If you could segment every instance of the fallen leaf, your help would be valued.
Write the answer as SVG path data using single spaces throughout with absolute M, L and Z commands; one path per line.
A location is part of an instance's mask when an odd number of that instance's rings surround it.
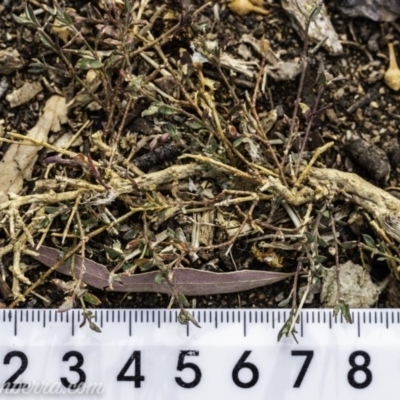
M 323 46 L 331 54 L 338 55 L 343 53 L 343 48 L 338 35 L 333 26 L 324 3 L 316 14 L 315 10 L 318 2 L 314 0 L 281 0 L 283 8 L 289 16 L 293 26 L 304 41 L 306 34 L 312 42 L 318 43 L 324 41 Z M 306 31 L 307 24 L 310 17 L 314 12 L 314 17 L 310 23 L 307 32 Z
M 192 296 L 198 296 L 238 292 L 252 289 L 268 285 L 285 279 L 294 276 L 294 273 L 285 273 L 266 271 L 246 270 L 224 273 L 217 273 L 188 268 L 181 268 L 173 270 L 173 282 L 176 289 L 185 295 Z M 155 283 L 156 278 L 159 274 L 159 271 L 138 274 L 133 276 L 117 275 L 110 289 L 110 280 L 111 274 L 105 266 L 89 259 L 84 259 L 85 270 L 82 276 L 82 281 L 88 285 L 100 289 L 121 292 L 144 292 L 171 293 L 170 287 L 165 280 L 161 283 Z M 55 248 L 45 246 L 41 246 L 39 250 L 31 249 L 37 252 L 39 256 L 33 257 L 48 267 L 52 267 L 57 262 L 61 256 L 61 252 Z M 68 263 L 63 262 L 57 269 L 57 271 L 67 275 L 71 275 L 71 268 Z M 75 276 L 80 276 L 81 272 L 81 256 L 75 255 Z
M 41 148 L 40 146 L 29 146 L 22 144 L 12 144 L 8 149 L 4 157 L 0 163 L 0 203 L 8 201 L 8 194 L 13 193 L 18 194 L 22 189 L 24 180 L 30 180 L 32 175 L 32 170 L 37 159 L 37 155 Z M 46 103 L 42 115 L 35 126 L 27 132 L 27 137 L 40 141 L 47 141 L 48 134 L 50 130 L 56 132 L 60 130 L 60 124 L 67 122 L 67 107 L 65 98 L 54 95 Z
M 6 100 L 10 103 L 10 108 L 14 108 L 25 103 L 29 101 L 33 98 L 39 93 L 43 90 L 41 84 L 38 82 L 25 82 L 21 88 L 15 90 L 11 93 L 6 96 Z

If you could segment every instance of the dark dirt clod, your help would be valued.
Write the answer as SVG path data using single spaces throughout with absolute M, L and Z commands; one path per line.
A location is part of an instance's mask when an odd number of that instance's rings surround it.
M 380 181 L 388 178 L 390 171 L 390 164 L 387 156 L 383 150 L 376 146 L 368 143 L 361 139 L 358 139 L 344 146 L 345 151 L 349 153 L 353 159 L 357 163 L 367 171 L 376 181 Z
M 134 159 L 133 162 L 137 167 L 145 171 L 149 170 L 151 168 L 159 165 L 167 161 L 172 161 L 182 153 L 175 144 L 167 144 L 157 148 L 156 149 Z

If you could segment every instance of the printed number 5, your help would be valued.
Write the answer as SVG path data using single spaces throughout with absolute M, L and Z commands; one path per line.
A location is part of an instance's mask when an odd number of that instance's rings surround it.
M 177 368 L 178 371 L 182 371 L 187 368 L 192 369 L 195 375 L 193 381 L 187 382 L 183 381 L 180 377 L 176 377 L 175 380 L 180 387 L 184 388 L 193 388 L 197 386 L 200 382 L 202 376 L 200 368 L 196 364 L 188 362 L 184 363 L 185 356 L 198 356 L 200 351 L 192 350 L 188 351 L 180 351 Z

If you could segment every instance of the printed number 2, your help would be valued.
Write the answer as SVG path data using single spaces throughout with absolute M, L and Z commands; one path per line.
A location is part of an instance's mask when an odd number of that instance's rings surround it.
M 28 358 L 23 352 L 19 351 L 14 351 L 7 353 L 4 359 L 4 364 L 6 365 L 10 364 L 11 359 L 15 357 L 21 359 L 21 364 L 19 368 L 10 378 L 5 381 L 4 387 L 11 389 L 19 389 L 28 388 L 29 385 L 24 383 L 14 383 L 17 378 L 25 371 L 28 365 Z
M 305 356 L 306 358 L 298 376 L 295 382 L 293 387 L 295 388 L 299 388 L 300 387 L 303 380 L 308 369 L 314 354 L 314 352 L 312 351 L 292 351 L 291 354 L 293 356 Z

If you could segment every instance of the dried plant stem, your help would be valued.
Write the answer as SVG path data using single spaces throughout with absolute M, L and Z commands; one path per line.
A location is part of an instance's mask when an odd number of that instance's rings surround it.
M 339 252 L 339 248 L 337 238 L 335 225 L 336 221 L 334 219 L 333 214 L 331 208 L 329 211 L 330 216 L 331 226 L 333 237 L 335 253 L 335 272 L 336 276 L 337 292 L 337 299 L 336 299 L 338 302 L 342 300 L 341 292 L 340 279 L 340 271 Z
M 234 174 L 235 176 L 243 178 L 260 185 L 260 184 L 264 183 L 262 179 L 251 175 L 234 167 L 230 166 L 218 161 L 208 157 L 200 155 L 192 155 L 187 154 L 180 157 L 181 158 L 189 158 L 194 159 L 199 161 L 217 166 L 225 170 Z
M 310 161 L 307 165 L 303 170 L 301 174 L 297 180 L 294 185 L 294 187 L 299 187 L 308 174 L 311 168 L 321 154 L 330 148 L 334 145 L 334 142 L 330 142 L 318 148 L 314 153 Z

